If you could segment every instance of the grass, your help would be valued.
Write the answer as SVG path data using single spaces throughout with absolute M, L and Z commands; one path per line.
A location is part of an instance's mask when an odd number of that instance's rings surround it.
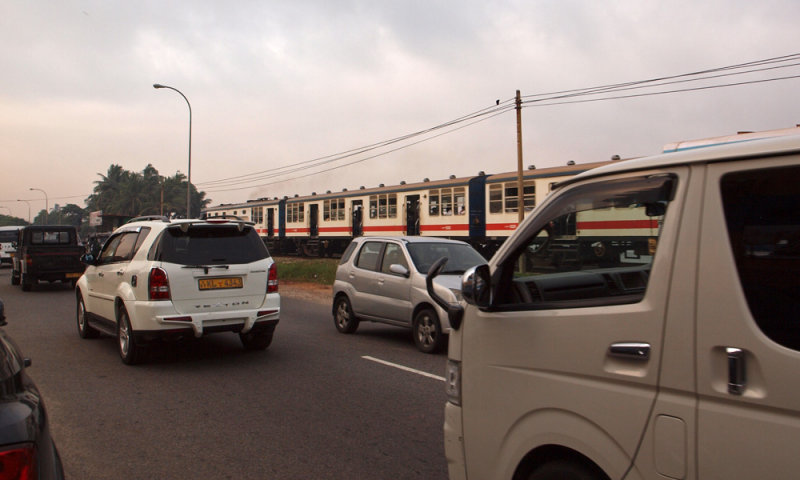
M 285 257 L 277 257 L 274 259 L 278 268 L 278 274 L 279 280 L 288 281 L 316 283 L 324 285 L 330 285 L 334 284 L 336 269 L 339 263 L 339 259 L 319 258 Z

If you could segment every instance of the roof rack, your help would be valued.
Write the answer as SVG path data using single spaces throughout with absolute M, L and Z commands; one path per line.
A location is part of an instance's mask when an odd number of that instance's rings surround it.
M 126 224 L 129 223 L 143 221 L 157 221 L 159 220 L 164 222 L 169 223 L 169 219 L 165 216 L 159 215 L 151 215 L 147 216 L 142 216 L 133 218 L 127 221 Z

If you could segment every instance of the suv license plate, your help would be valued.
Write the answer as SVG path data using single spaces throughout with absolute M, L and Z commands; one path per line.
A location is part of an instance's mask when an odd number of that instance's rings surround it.
M 243 288 L 243 282 L 241 277 L 224 277 L 222 278 L 216 278 L 198 279 L 198 285 L 200 290 L 230 289 Z

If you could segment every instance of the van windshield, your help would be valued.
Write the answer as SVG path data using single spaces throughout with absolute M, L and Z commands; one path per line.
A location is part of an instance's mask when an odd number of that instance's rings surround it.
M 3 230 L 5 231 L 0 231 L 0 243 L 8 243 L 13 242 L 17 240 L 17 231 L 13 230 Z
M 264 259 L 269 256 L 268 250 L 256 232 L 252 227 L 246 227 L 240 231 L 236 226 L 202 225 L 192 225 L 185 233 L 179 228 L 167 228 L 162 237 L 156 257 L 160 261 L 185 265 L 202 265 L 245 264 Z

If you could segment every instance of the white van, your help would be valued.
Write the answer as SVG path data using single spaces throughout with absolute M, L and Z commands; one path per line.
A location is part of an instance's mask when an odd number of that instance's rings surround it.
M 794 479 L 800 476 L 800 218 L 800 128 L 791 135 L 703 147 L 699 144 L 657 156 L 622 162 L 592 170 L 560 184 L 524 222 L 489 262 L 466 273 L 462 281 L 464 304 L 449 304 L 451 320 L 444 433 L 450 479 L 459 479 Z
M 12 266 L 12 255 L 16 252 L 13 246 L 13 242 L 17 242 L 18 232 L 23 227 L 17 226 L 0 226 L 0 265 L 5 265 Z

